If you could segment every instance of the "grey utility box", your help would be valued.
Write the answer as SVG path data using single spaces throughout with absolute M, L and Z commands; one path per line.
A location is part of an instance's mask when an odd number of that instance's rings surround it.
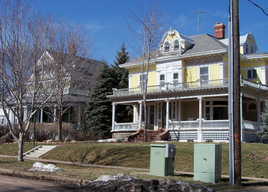
M 163 145 L 157 144 L 151 144 L 150 147 L 151 152 L 150 153 L 150 174 L 152 175 L 161 176 L 174 175 L 174 159 L 176 151 L 175 146 L 172 144 L 167 144 Z
M 197 180 L 205 182 L 217 183 L 217 182 L 221 181 L 221 170 L 222 150 L 222 145 L 220 144 L 194 144 L 194 180 Z

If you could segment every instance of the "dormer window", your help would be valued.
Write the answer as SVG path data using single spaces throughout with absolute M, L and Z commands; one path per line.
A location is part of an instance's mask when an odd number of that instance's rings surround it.
M 246 42 L 245 49 L 245 54 L 249 54 L 249 47 L 247 43 Z
M 165 52 L 169 52 L 170 48 L 170 44 L 167 40 L 167 42 L 165 42 L 164 46 L 164 50 Z
M 252 43 L 251 46 L 251 54 L 255 53 L 254 45 Z
M 173 44 L 174 44 L 174 50 L 179 50 L 179 41 L 177 40 L 175 40 Z

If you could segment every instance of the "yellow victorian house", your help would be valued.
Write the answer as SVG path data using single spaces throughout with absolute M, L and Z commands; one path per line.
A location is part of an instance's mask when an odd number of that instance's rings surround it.
M 175 30 L 170 30 L 165 33 L 159 45 L 159 49 L 155 51 L 156 57 L 151 60 L 148 76 L 147 101 L 147 115 L 148 129 L 154 130 L 165 129 L 169 136 L 169 140 L 177 140 L 182 141 L 193 140 L 199 142 L 210 140 L 217 142 L 223 142 L 228 140 L 229 134 L 228 105 L 228 39 L 225 39 L 225 25 L 218 23 L 214 27 L 214 36 L 207 34 L 192 36 L 187 36 L 182 34 Z M 255 53 L 258 49 L 254 36 L 250 33 L 240 37 L 241 57 L 241 95 L 240 99 L 241 107 L 241 140 L 247 142 L 257 142 L 258 138 L 255 133 L 259 128 L 261 121 L 260 115 L 265 105 L 265 100 L 267 100 L 267 77 L 268 57 L 268 53 Z M 141 66 L 143 62 L 137 58 L 119 66 L 129 70 L 129 88 L 125 89 L 114 89 L 113 95 L 108 96 L 112 99 L 113 105 L 113 114 L 112 131 L 114 138 L 122 139 L 134 133 L 142 128 L 144 118 L 142 106 L 143 99 L 141 89 L 143 83 L 142 76 L 147 74 L 141 72 Z M 116 105 L 128 105 L 133 106 L 133 122 L 125 123 L 119 123 L 115 122 L 116 110 Z

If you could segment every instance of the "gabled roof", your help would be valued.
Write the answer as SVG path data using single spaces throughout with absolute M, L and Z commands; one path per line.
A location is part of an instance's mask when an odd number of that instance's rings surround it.
M 243 36 L 240 36 L 240 46 L 242 46 L 247 42 L 247 38 L 249 38 L 253 40 L 254 48 L 255 46 L 255 51 L 259 50 L 258 49 L 254 36 L 250 33 Z M 221 42 L 228 46 L 229 42 L 229 39 L 228 38 L 220 40 Z
M 99 61 L 91 59 L 78 56 L 72 56 L 70 57 L 72 61 L 70 61 L 74 68 L 79 68 L 83 67 L 84 69 L 88 71 L 89 74 L 93 75 L 96 73 L 101 61 Z M 65 61 L 68 62 L 68 54 L 51 50 L 45 50 L 43 54 L 42 54 L 40 58 L 37 62 L 38 63 L 43 57 L 47 56 L 53 61 L 56 63 Z

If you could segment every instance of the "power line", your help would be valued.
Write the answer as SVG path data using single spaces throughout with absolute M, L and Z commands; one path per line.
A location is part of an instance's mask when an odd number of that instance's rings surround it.
M 202 12 L 198 11 L 193 13 L 197 13 L 198 15 L 198 36 L 199 34 L 199 14 L 205 14 L 207 12 Z
M 250 0 L 247 0 L 262 10 L 263 13 L 267 16 L 268 16 L 268 13 L 261 7 L 255 3 Z

